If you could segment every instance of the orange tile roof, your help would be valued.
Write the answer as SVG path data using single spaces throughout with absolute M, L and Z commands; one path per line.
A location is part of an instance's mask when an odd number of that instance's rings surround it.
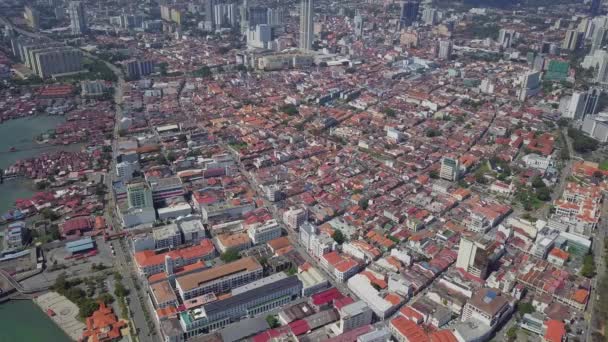
M 108 307 L 102 302 L 100 302 L 99 309 L 94 312 L 91 316 L 86 319 L 86 327 L 81 339 L 84 341 L 95 342 L 112 341 L 121 337 L 121 333 L 120 329 L 126 325 L 125 321 L 119 321 L 114 313 L 113 314 L 112 308 Z
M 281 237 L 268 241 L 267 244 L 273 251 L 275 251 L 291 245 L 290 241 L 289 241 L 288 237 Z
M 378 285 L 381 289 L 386 289 L 388 286 L 387 282 L 383 279 L 382 279 L 375 277 L 375 275 L 368 271 L 363 271 L 359 273 L 363 275 L 364 275 L 369 279 L 371 283 Z
M 383 298 L 387 301 L 394 305 L 397 305 L 401 303 L 403 299 L 402 297 L 398 295 L 393 293 L 389 293 Z
M 424 318 L 420 313 L 414 310 L 408 305 L 406 305 L 400 309 L 400 314 L 409 319 L 417 323 L 417 322 L 421 322 Z
M 553 256 L 564 260 L 568 260 L 569 256 L 569 253 L 563 250 L 556 247 L 551 250 L 549 254 Z
M 428 336 L 422 327 L 418 326 L 417 324 L 402 316 L 400 316 L 390 321 L 390 323 L 395 329 L 398 333 L 408 341 L 425 342 L 431 342 Z
M 434 332 L 429 335 L 431 342 L 457 342 L 458 340 L 450 330 L 440 330 L 435 332 Z
M 334 267 L 340 272 L 345 272 L 357 266 L 358 265 L 356 261 L 352 260 L 343 260 L 345 261 L 341 262 L 337 265 Z
M 562 342 L 563 338 L 566 334 L 565 323 L 555 320 L 550 320 L 544 323 L 547 327 L 546 332 L 544 336 L 544 340 L 551 342 Z
M 572 295 L 572 299 L 577 302 L 583 304 L 585 304 L 587 300 L 590 292 L 584 289 L 579 289 L 575 291 L 576 292 Z
M 167 307 L 156 309 L 156 311 L 158 318 L 162 320 L 164 318 L 175 316 L 176 316 L 178 312 L 179 312 L 175 306 L 167 306 Z
M 166 255 L 168 255 L 174 259 L 182 258 L 183 259 L 191 259 L 197 257 L 203 257 L 215 253 L 215 248 L 210 239 L 203 239 L 199 245 L 176 250 L 165 253 L 156 254 L 154 251 L 146 250 L 147 251 L 136 252 L 134 257 L 136 262 L 139 267 L 144 267 L 156 265 L 164 263 Z

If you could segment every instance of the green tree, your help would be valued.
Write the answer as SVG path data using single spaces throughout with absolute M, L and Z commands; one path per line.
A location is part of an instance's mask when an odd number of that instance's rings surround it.
M 369 204 L 369 199 L 365 198 L 363 199 L 359 202 L 359 206 L 363 209 L 366 210 L 368 208 Z
M 594 258 L 592 254 L 587 254 L 583 259 L 583 264 L 581 270 L 581 275 L 588 278 L 592 278 L 596 274 L 595 267 Z
M 53 290 L 58 292 L 62 292 L 68 289 L 70 285 L 68 281 L 67 280 L 67 275 L 64 271 L 58 275 L 58 276 L 55 281 L 54 285 L 52 287 Z
M 273 315 L 268 315 L 266 318 L 266 320 L 270 328 L 275 328 L 279 326 L 280 326 L 278 319 Z
M 53 221 L 58 219 L 61 216 L 49 208 L 45 208 L 40 211 L 41 214 L 45 219 Z
M 125 297 L 129 294 L 129 290 L 125 288 L 121 281 L 115 281 L 115 286 L 114 295 L 117 297 Z
M 395 117 L 396 115 L 396 111 L 394 109 L 390 108 L 385 108 L 383 111 L 384 114 L 389 117 Z
M 345 238 L 342 232 L 338 229 L 336 229 L 332 235 L 332 237 L 336 243 L 340 244 L 340 245 L 344 243 L 345 239 Z
M 534 177 L 532 181 L 532 186 L 537 189 L 546 187 L 546 185 L 543 181 L 541 177 L 537 175 L 537 176 Z
M 103 303 L 105 304 L 110 304 L 114 302 L 114 297 L 109 293 L 106 292 L 101 294 L 97 297 L 98 302 L 99 301 L 105 302 Z
M 561 128 L 567 127 L 571 121 L 566 118 L 561 118 L 557 121 L 557 125 Z
M 286 104 L 280 107 L 280 111 L 288 115 L 293 116 L 298 114 L 299 112 L 298 107 L 292 104 Z
M 161 153 L 160 152 L 156 158 L 156 162 L 159 164 L 164 165 L 168 165 L 169 163 L 167 159 L 164 154 Z
M 517 330 L 518 330 L 516 326 L 512 326 L 506 333 L 506 335 L 509 341 L 515 341 L 517 337 Z
M 167 160 L 172 163 L 173 162 L 177 159 L 177 158 L 174 152 L 170 151 L 172 152 L 169 152 L 167 156 Z
M 533 305 L 529 302 L 521 302 L 517 304 L 517 309 L 520 315 L 529 314 L 533 313 L 535 310 Z
M 87 300 L 85 301 L 79 305 L 79 316 L 84 319 L 85 318 L 90 317 L 95 311 L 99 309 L 99 305 L 96 301 L 92 300 Z
M 203 66 L 195 71 L 194 71 L 193 75 L 196 77 L 204 77 L 202 78 L 210 77 L 212 74 L 211 69 L 207 66 Z
M 537 198 L 542 201 L 549 201 L 551 198 L 551 191 L 549 188 L 545 187 L 539 189 L 537 189 L 536 194 Z
M 431 128 L 427 130 L 425 134 L 428 137 L 432 137 L 441 136 L 441 134 L 442 134 L 440 130 L 432 128 Z
M 220 255 L 220 259 L 226 263 L 238 260 L 239 258 L 240 260 L 240 256 L 237 250 L 230 248 Z

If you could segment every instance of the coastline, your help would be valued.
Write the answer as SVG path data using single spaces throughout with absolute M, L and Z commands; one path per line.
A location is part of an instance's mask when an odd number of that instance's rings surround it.
M 33 299 L 33 301 L 42 311 L 46 315 L 48 315 L 48 309 L 52 310 L 55 314 L 54 316 L 49 316 L 50 320 L 62 330 L 71 340 L 75 341 L 79 340 L 86 325 L 77 319 L 79 308 L 65 297 L 55 292 L 48 292 Z

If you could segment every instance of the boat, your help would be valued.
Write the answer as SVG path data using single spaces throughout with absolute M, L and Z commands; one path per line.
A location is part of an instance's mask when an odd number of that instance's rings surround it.
M 9 152 L 16 152 L 17 150 L 17 148 L 13 146 L 13 148 L 12 146 L 9 150 Z

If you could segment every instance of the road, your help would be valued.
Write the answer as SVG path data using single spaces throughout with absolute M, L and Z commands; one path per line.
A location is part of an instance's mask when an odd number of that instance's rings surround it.
M 130 252 L 126 243 L 114 239 L 111 243 L 116 254 L 115 266 L 120 273 L 124 275 L 123 280 L 126 286 L 130 291 L 128 298 L 128 302 L 133 323 L 137 331 L 139 340 L 142 341 L 160 341 L 159 335 L 155 323 L 152 330 L 146 319 L 146 313 L 153 322 L 152 309 L 147 300 L 147 295 L 141 286 L 130 276 L 137 272 L 130 256 Z M 112 144 L 112 159 L 106 179 L 106 185 L 109 189 L 105 214 L 106 222 L 110 223 L 116 232 L 122 231 L 122 224 L 117 216 L 115 212 L 115 198 L 113 198 L 112 184 L 115 177 L 116 158 L 118 153 L 119 122 L 123 115 L 122 109 L 123 99 L 123 88 L 125 85 L 123 74 L 119 69 L 104 61 L 115 73 L 118 77 L 118 81 L 116 86 L 114 99 L 116 112 L 115 116 L 114 137 Z M 144 299 L 142 303 L 140 296 Z M 151 334 L 155 331 L 156 335 Z
M 44 287 L 32 288 L 25 288 L 15 279 L 7 272 L 4 270 L 0 269 L 0 276 L 10 283 L 10 285 L 14 287 L 16 291 L 17 291 L 22 294 L 31 294 L 40 292 L 44 291 L 48 289 L 48 286 Z
M 597 291 L 598 281 L 604 277 L 606 268 L 604 252 L 605 250 L 604 241 L 605 241 L 608 229 L 608 201 L 604 200 L 602 204 L 602 217 L 598 225 L 593 241 L 593 246 L 592 244 L 596 273 L 595 277 L 593 280 L 588 307 L 587 310 L 588 316 L 586 315 L 587 328 L 585 334 L 585 341 L 590 342 L 591 340 L 591 334 L 594 329 L 593 323 L 594 307 L 597 301 L 600 300 L 605 301 L 606 299 L 604 294 L 599 294 Z

